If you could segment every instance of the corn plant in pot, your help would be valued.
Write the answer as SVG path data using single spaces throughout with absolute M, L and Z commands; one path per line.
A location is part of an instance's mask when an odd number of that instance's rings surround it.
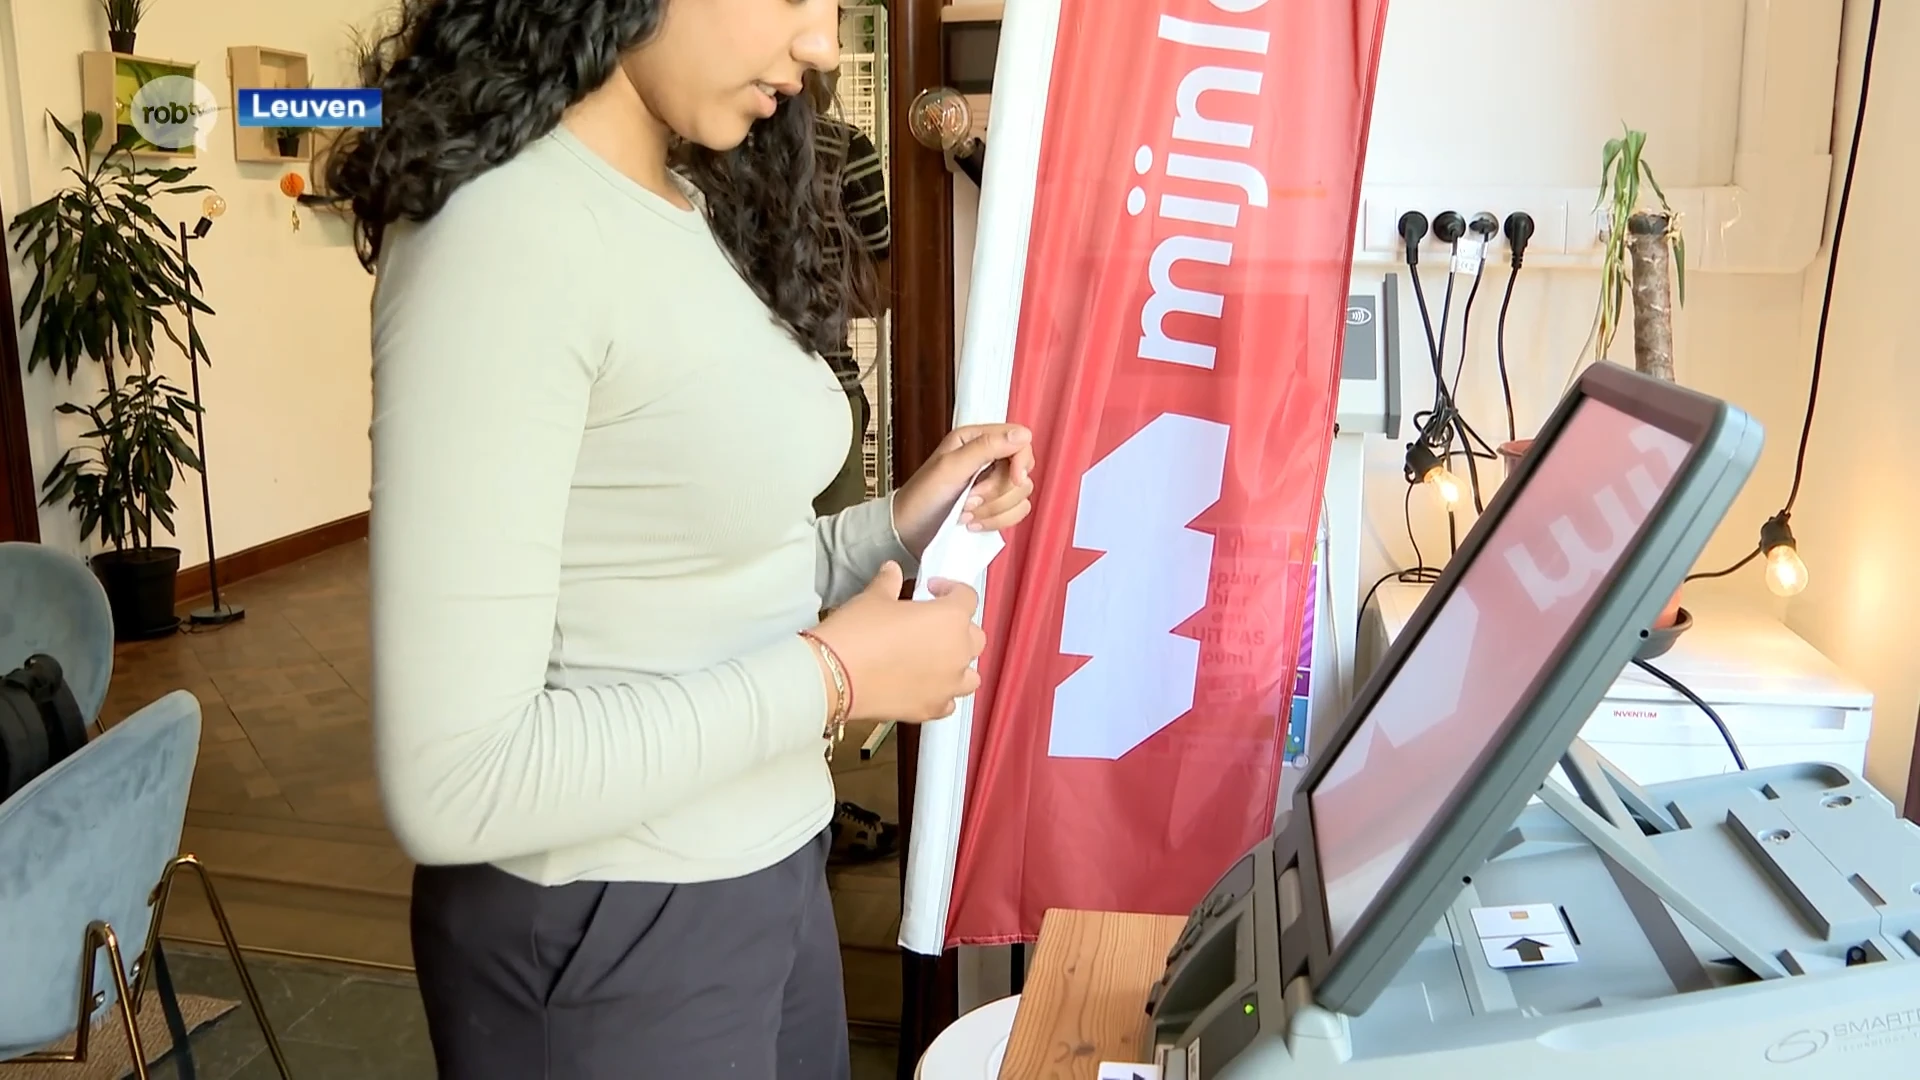
M 175 236 L 151 204 L 156 197 L 208 190 L 188 182 L 192 168 L 141 166 L 130 152 L 131 134 L 103 152 L 94 151 L 106 124 L 98 113 L 88 112 L 78 133 L 49 117 L 74 156 L 68 186 L 16 217 L 10 228 L 16 249 L 35 273 L 21 305 L 21 325 L 31 327 L 33 342 L 26 361 L 29 374 L 42 364 L 71 384 L 85 361 L 99 365 L 102 389 L 91 404 L 61 404 L 57 412 L 87 421 L 77 444 L 60 458 L 42 482 L 42 505 L 64 503 L 78 518 L 83 542 L 98 536 L 107 547 L 89 560 L 110 598 L 117 635 L 125 641 L 169 633 L 179 625 L 173 611 L 180 550 L 159 542 L 174 531 L 172 485 L 181 474 L 202 467 L 192 445 L 198 407 L 155 368 L 155 346 L 162 336 L 202 363 L 208 356 L 195 329 L 182 341 L 169 316 L 188 307 L 213 314 L 196 293 L 198 275 L 183 265 L 168 242 Z

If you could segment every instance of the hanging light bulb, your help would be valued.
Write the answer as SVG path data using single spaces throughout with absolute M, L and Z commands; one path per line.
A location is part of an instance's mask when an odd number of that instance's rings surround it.
M 1459 504 L 1465 493 L 1465 488 L 1459 478 L 1448 469 L 1440 456 L 1423 442 L 1417 441 L 1409 444 L 1406 462 L 1406 477 L 1410 483 L 1424 483 L 1433 486 L 1450 510 Z
M 1792 545 L 1783 545 L 1768 553 L 1766 564 L 1766 575 L 1768 587 L 1775 595 L 1785 598 L 1797 595 L 1805 589 L 1808 583 L 1808 571 L 1803 560 Z
M 1444 466 L 1437 466 L 1424 477 L 1425 482 L 1435 487 L 1447 507 L 1452 508 L 1460 503 L 1464 495 L 1464 487 L 1460 479 Z
M 1796 596 L 1806 588 L 1809 578 L 1807 567 L 1797 551 L 1797 543 L 1789 524 L 1789 514 L 1783 511 L 1762 525 L 1760 545 L 1765 565 L 1766 584 L 1774 595 L 1784 598 Z

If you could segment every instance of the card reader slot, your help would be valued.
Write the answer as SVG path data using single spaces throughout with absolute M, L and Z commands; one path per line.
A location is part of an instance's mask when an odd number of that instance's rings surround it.
M 1247 930 L 1244 918 L 1238 918 L 1229 927 L 1205 936 L 1196 942 L 1180 964 L 1179 976 L 1153 1006 L 1154 1024 L 1160 1030 L 1183 1030 L 1222 997 L 1239 990 L 1252 974 L 1240 970 L 1240 935 Z

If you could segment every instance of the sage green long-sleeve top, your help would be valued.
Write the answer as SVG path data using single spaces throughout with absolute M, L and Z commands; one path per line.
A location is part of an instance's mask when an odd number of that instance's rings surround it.
M 616 171 L 562 127 L 459 190 L 432 220 L 389 230 L 374 292 L 371 561 L 376 761 L 388 819 L 406 851 L 421 864 L 489 863 L 543 885 L 587 879 L 686 882 L 736 877 L 779 862 L 828 825 L 834 801 L 823 733 L 829 712 L 820 667 L 798 632 L 862 588 L 888 558 L 913 570 L 883 499 L 816 521 L 810 502 L 837 473 L 851 434 L 845 394 L 824 362 L 798 348 L 731 266 L 698 212 L 681 209 Z

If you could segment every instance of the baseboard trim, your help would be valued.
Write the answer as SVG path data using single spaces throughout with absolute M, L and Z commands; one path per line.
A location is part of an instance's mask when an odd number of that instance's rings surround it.
M 218 566 L 223 587 L 293 564 L 338 546 L 367 538 L 369 513 L 362 512 L 219 557 Z M 210 594 L 209 566 L 205 563 L 181 569 L 176 580 L 176 598 L 182 602 Z

